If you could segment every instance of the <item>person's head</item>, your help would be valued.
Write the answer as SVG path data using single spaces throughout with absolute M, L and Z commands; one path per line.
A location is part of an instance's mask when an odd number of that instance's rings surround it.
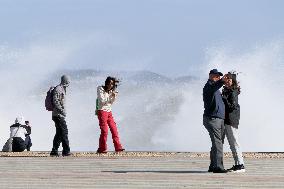
M 119 82 L 116 78 L 109 76 L 108 76 L 105 81 L 105 87 L 106 91 L 108 91 L 112 90 L 116 88 L 118 82 Z
M 25 121 L 25 125 L 29 125 L 29 121 Z
M 61 77 L 61 85 L 65 87 L 68 87 L 70 83 L 70 79 L 69 76 L 65 75 L 64 75 L 62 76 Z
M 221 75 L 222 76 L 224 75 L 216 69 L 212 69 L 211 71 L 210 69 L 209 75 L 209 79 L 215 82 L 221 79 Z
M 16 124 L 24 125 L 25 124 L 24 120 L 25 121 L 23 116 L 18 116 L 17 118 L 16 116 L 15 123 Z
M 237 89 L 238 89 L 239 93 L 240 93 L 240 88 L 239 84 L 237 80 L 237 74 L 229 72 L 228 71 L 227 78 L 227 79 L 225 83 L 225 86 L 230 88 Z

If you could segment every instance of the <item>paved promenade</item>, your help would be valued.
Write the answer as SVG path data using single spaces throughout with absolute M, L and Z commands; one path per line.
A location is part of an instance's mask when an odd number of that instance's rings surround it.
M 262 154 L 258 153 L 245 153 L 246 173 L 213 174 L 207 172 L 209 160 L 208 153 L 181 153 L 135 152 L 111 153 L 100 155 L 84 152 L 76 153 L 71 157 L 60 157 L 54 158 L 48 157 L 48 152 L 26 152 L 22 153 L 0 153 L 0 188 L 31 188 L 35 189 L 44 188 L 111 188 L 119 188 L 123 189 L 132 188 L 219 188 L 284 188 L 284 155 L 281 153 Z M 224 161 L 227 169 L 233 165 L 232 159 L 229 154 L 226 154 Z

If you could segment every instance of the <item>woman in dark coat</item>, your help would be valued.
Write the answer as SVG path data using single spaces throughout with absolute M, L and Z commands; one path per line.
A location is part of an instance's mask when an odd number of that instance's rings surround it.
M 244 161 L 242 155 L 242 153 L 238 139 L 238 128 L 240 117 L 240 107 L 238 101 L 238 96 L 240 93 L 240 86 L 239 86 L 236 78 L 236 74 L 230 73 L 229 71 L 228 75 L 228 79 L 226 82 L 222 92 L 222 95 L 225 106 L 225 134 L 226 136 L 232 152 L 235 163 L 235 165 L 231 168 L 227 170 L 229 171 L 240 172 L 245 172 Z

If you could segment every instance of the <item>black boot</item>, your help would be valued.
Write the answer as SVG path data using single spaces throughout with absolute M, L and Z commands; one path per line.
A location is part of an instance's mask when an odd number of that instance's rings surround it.
M 59 157 L 58 151 L 53 149 L 52 150 L 50 153 L 50 156 L 53 157 Z

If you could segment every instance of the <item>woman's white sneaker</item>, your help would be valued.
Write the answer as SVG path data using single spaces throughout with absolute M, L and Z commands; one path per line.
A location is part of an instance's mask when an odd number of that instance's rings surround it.
M 242 164 L 240 165 L 236 165 L 234 166 L 235 170 L 234 168 L 233 172 L 238 173 L 244 173 L 246 171 L 244 165 Z

